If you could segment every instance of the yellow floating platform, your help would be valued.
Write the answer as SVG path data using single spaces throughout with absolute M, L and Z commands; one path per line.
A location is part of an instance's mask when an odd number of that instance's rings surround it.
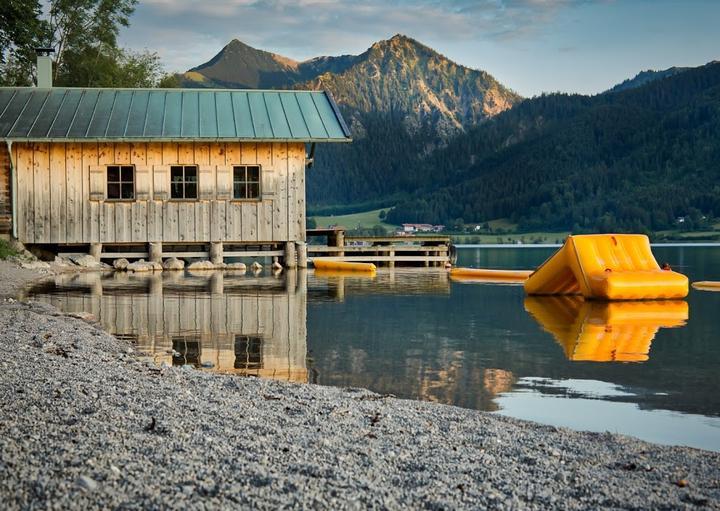
M 580 294 L 589 299 L 616 300 L 676 299 L 687 297 L 689 282 L 686 276 L 670 270 L 661 269 L 653 256 L 647 236 L 630 234 L 570 235 L 563 246 L 534 272 L 529 276 L 524 285 L 526 293 L 530 295 L 557 295 Z
M 531 314 L 544 330 L 550 333 L 563 348 L 567 358 L 572 361 L 621 362 L 640 362 L 648 360 L 651 343 L 660 328 L 680 327 L 686 324 L 688 317 L 688 304 L 684 301 L 588 302 L 578 296 L 556 296 L 552 297 L 526 297 L 524 304 L 525 310 Z
M 692 283 L 692 287 L 699 290 L 706 291 L 720 291 L 720 282 L 714 281 L 698 281 Z
M 352 272 L 359 272 L 372 273 L 376 272 L 376 266 L 372 263 L 364 263 L 326 260 L 319 258 L 315 258 L 312 260 L 315 270 L 331 271 Z
M 532 274 L 532 270 L 508 270 L 486 269 L 464 268 L 459 267 L 450 269 L 450 277 L 455 280 L 463 281 L 484 282 L 519 283 L 523 282 Z

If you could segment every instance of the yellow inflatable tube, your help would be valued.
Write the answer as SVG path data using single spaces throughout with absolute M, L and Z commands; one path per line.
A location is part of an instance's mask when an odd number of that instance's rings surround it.
M 588 299 L 615 300 L 676 299 L 687 297 L 689 286 L 688 278 L 667 268 L 661 269 L 652 253 L 647 236 L 627 234 L 570 235 L 563 246 L 524 281 L 525 292 L 530 295 L 552 295 L 581 294 Z
M 692 283 L 692 287 L 699 290 L 706 291 L 716 291 L 720 292 L 720 282 L 716 281 L 698 281 Z
M 491 282 L 495 281 L 502 282 L 522 282 L 526 280 L 532 272 L 531 270 L 508 270 L 486 269 L 464 268 L 452 268 L 450 271 L 451 278 L 458 280 L 478 281 Z
M 331 271 L 356 272 L 375 273 L 377 267 L 372 263 L 364 263 L 326 260 L 318 258 L 312 260 L 315 270 Z

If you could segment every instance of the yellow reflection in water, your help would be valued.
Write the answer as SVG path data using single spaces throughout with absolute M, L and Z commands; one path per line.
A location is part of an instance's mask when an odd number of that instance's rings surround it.
M 526 297 L 524 302 L 525 310 L 530 313 L 543 329 L 552 334 L 564 350 L 567 358 L 574 361 L 587 361 L 606 362 L 610 361 L 633 362 L 640 362 L 648 360 L 651 343 L 659 329 L 684 326 L 688 318 L 688 304 L 683 301 L 654 301 L 604 302 L 584 301 L 581 297 L 573 296 Z

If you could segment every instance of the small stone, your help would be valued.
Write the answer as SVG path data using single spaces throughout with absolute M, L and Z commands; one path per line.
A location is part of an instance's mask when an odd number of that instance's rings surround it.
M 129 265 L 130 264 L 128 260 L 124 258 L 120 258 L 113 261 L 113 268 L 119 271 L 126 271 Z
M 110 468 L 111 472 L 116 476 L 118 476 L 121 474 L 121 470 L 116 466 L 115 465 L 111 465 Z
M 141 260 L 131 263 L 127 267 L 127 271 L 138 272 L 145 272 L 162 271 L 163 267 L 160 263 L 152 261 L 148 262 L 141 259 Z
M 82 488 L 88 491 L 95 491 L 98 487 L 98 483 L 93 479 L 85 475 L 80 475 L 76 480 L 76 484 Z
M 173 257 L 168 259 L 163 262 L 162 266 L 164 270 L 175 271 L 180 271 L 184 269 L 185 265 L 184 261 Z
M 83 255 L 79 255 L 71 256 L 70 260 L 77 265 L 86 268 L 99 268 L 101 263 L 92 256 L 88 254 Z
M 238 263 L 230 263 L 226 265 L 225 269 L 229 271 L 246 272 L 247 268 L 246 264 L 245 264 L 241 262 L 236 262 Z
M 210 261 L 197 261 L 192 263 L 188 266 L 188 270 L 193 271 L 201 271 L 221 269 L 226 268 L 224 263 L 215 264 Z

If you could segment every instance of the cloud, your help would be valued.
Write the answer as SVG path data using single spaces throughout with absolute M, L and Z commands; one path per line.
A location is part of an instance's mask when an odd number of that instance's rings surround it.
M 226 0 L 203 2 L 195 0 L 143 0 L 131 20 L 131 27 L 121 34 L 121 43 L 136 50 L 145 48 L 158 52 L 168 70 L 185 70 L 208 60 L 233 37 L 256 47 L 277 52 L 298 60 L 341 52 L 361 53 L 373 42 L 401 32 L 429 44 L 440 42 L 470 42 L 499 40 L 518 37 L 543 27 L 559 10 L 579 3 L 571 0 L 361 0 Z

